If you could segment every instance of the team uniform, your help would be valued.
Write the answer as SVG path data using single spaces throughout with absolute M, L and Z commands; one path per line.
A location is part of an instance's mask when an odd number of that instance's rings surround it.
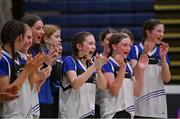
M 62 118 L 82 118 L 92 116 L 94 116 L 95 110 L 95 100 L 96 88 L 96 84 L 95 73 L 93 73 L 93 75 L 78 89 L 74 89 L 71 87 L 69 79 L 67 79 L 65 75 L 63 78 L 62 83 L 62 87 L 60 90 L 60 94 L 59 111 L 59 116 Z M 65 58 L 63 62 L 63 71 L 64 75 L 67 71 L 76 71 L 77 75 L 79 75 L 86 71 L 86 69 L 82 63 L 80 59 L 77 59 L 73 57 L 69 56 Z M 88 64 L 89 67 L 92 64 Z
M 20 97 L 12 101 L 10 101 L 2 103 L 0 110 L 0 116 L 4 118 L 32 118 L 31 109 L 32 104 L 31 101 L 32 93 L 30 83 L 28 79 L 26 79 L 18 93 L 18 94 Z M 24 68 L 24 65 L 26 61 L 21 54 L 18 53 L 18 56 L 16 61 L 15 62 L 17 68 L 17 72 L 11 70 L 12 62 L 13 64 L 12 58 L 7 52 L 3 50 L 3 55 L 0 61 L 0 76 L 8 76 L 12 78 L 16 79 L 21 72 Z
M 156 46 L 148 55 L 149 61 L 149 65 L 146 67 L 144 77 L 144 82 L 141 96 L 140 97 L 136 97 L 135 102 L 135 115 L 140 116 L 146 117 L 150 117 L 167 118 L 167 108 L 166 95 L 164 87 L 164 85 L 162 77 L 162 69 L 160 55 L 160 48 L 157 44 Z M 142 43 L 140 43 L 138 44 L 133 46 L 129 54 L 129 59 L 131 59 L 138 60 L 140 56 L 143 51 L 144 47 Z M 170 62 L 168 56 L 168 54 L 166 57 L 168 65 Z
M 125 77 L 124 77 L 122 85 L 119 91 L 118 95 L 114 96 L 112 96 L 109 90 L 109 89 L 104 90 L 99 92 L 100 96 L 99 100 L 100 106 L 100 114 L 102 118 L 113 118 L 115 114 L 119 112 L 124 111 L 128 112 L 132 119 L 134 116 L 134 83 L 132 79 L 133 75 L 132 69 L 129 63 L 127 61 L 126 63 L 126 68 Z M 108 63 L 105 64 L 102 68 L 103 72 L 106 72 L 113 73 L 115 76 L 116 77 L 119 71 L 119 65 L 112 56 L 111 58 L 110 56 Z
M 40 116 L 40 107 L 39 103 L 38 92 L 35 85 L 36 85 L 36 83 L 33 87 L 32 92 L 33 96 L 32 94 L 32 110 L 31 111 L 33 118 L 39 118 Z
M 34 102 L 34 106 L 33 111 L 35 116 L 38 117 L 40 113 L 40 117 L 40 118 L 49 117 L 49 118 L 53 116 L 54 109 L 53 105 L 54 101 L 54 97 L 52 93 L 52 90 L 50 82 L 52 82 L 49 80 L 51 80 L 49 76 L 41 87 L 41 89 L 39 93 L 38 92 L 38 96 L 39 100 L 37 98 L 36 94 L 34 97 L 34 98 L 36 101 Z M 48 50 L 47 48 L 40 44 L 37 44 L 35 45 L 29 49 L 29 51 L 32 55 L 33 57 L 37 55 L 39 52 L 43 52 L 47 54 Z M 39 102 L 39 103 L 38 105 L 38 100 Z M 35 92 L 37 92 L 36 90 Z M 40 110 L 40 112 L 38 111 Z M 40 109 L 39 108 L 40 106 Z
M 31 92 L 32 94 L 32 101 L 31 105 L 32 103 L 31 107 L 32 107 L 30 112 L 29 110 L 29 115 L 31 115 L 32 113 L 33 118 L 39 118 L 40 114 L 40 109 L 39 105 L 38 92 L 36 88 L 36 84 L 34 84 Z M 18 51 L 17 51 L 21 57 L 21 59 L 25 60 L 21 62 L 24 63 L 21 65 L 25 65 L 25 64 L 27 60 L 27 56 L 24 54 Z

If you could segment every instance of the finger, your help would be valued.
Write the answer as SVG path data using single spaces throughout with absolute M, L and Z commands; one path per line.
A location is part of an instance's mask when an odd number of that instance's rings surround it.
M 10 85 L 8 89 L 7 88 L 6 92 L 13 93 L 17 93 L 17 92 L 19 89 L 17 85 Z

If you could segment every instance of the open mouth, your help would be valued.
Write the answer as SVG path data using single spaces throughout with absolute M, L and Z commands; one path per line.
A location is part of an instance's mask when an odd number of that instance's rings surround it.
M 124 52 L 124 55 L 128 55 L 128 52 Z
M 93 51 L 89 51 L 89 53 L 91 56 L 94 52 Z
M 162 39 L 163 38 L 157 38 L 157 42 L 160 43 Z
M 38 39 L 41 39 L 41 36 L 38 36 Z

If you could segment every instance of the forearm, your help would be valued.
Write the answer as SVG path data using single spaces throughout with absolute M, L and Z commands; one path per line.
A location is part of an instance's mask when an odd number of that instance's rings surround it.
M 71 86 L 75 89 L 79 89 L 90 77 L 96 69 L 95 68 L 93 64 L 91 67 L 90 67 L 84 72 L 80 75 L 75 78 L 71 83 Z
M 97 73 L 97 84 L 99 89 L 105 89 L 107 86 L 107 81 L 104 77 L 104 75 L 103 75 L 101 70 L 98 70 Z
M 135 81 L 136 79 L 134 87 L 134 95 L 136 96 L 140 96 L 142 91 L 143 84 L 144 76 L 145 69 L 144 68 L 140 68 L 138 64 L 138 62 L 134 69 L 133 72 L 134 70 Z
M 28 77 L 31 87 L 31 89 L 33 89 L 35 82 L 36 78 L 35 80 L 36 72 L 32 72 L 29 76 L 29 79 Z
M 166 62 L 166 58 L 164 57 L 162 58 L 161 59 L 162 71 L 162 75 L 163 81 L 167 83 L 168 82 L 170 81 L 171 75 L 168 63 Z
M 113 96 L 118 94 L 119 91 L 122 85 L 125 74 L 125 69 L 121 68 L 120 69 L 117 76 L 115 80 L 111 82 L 110 87 L 110 91 Z
M 22 86 L 24 82 L 28 77 L 29 73 L 25 67 L 24 69 L 20 74 L 16 80 L 11 84 L 9 85 L 12 86 L 14 85 L 18 87 L 19 90 Z
M 42 86 L 45 82 L 47 78 L 43 76 L 39 76 L 37 73 L 36 78 L 37 79 L 38 79 L 35 83 L 36 88 L 38 92 L 39 92 Z
M 134 95 L 138 97 L 139 95 L 140 97 L 143 87 L 143 78 L 139 79 L 136 79 L 135 77 L 136 82 L 135 80 L 134 89 Z M 143 75 L 143 72 L 142 73 Z

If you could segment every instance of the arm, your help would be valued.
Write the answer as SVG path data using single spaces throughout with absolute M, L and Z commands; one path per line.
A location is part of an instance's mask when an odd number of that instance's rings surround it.
M 76 72 L 72 70 L 66 72 L 66 75 L 69 79 L 71 83 L 71 86 L 76 89 L 80 88 L 89 78 L 94 72 L 94 71 L 99 70 L 101 69 L 102 65 L 103 65 L 107 62 L 107 58 L 106 58 L 102 56 L 97 54 L 95 58 L 95 60 L 93 64 L 93 65 L 90 66 L 86 71 L 81 74 L 82 75 L 77 76 Z M 96 79 L 100 81 L 98 81 L 98 86 L 100 86 L 100 88 L 105 88 L 106 86 L 103 75 L 99 74 L 102 72 L 98 72 L 99 78 L 102 78 L 100 79 Z M 103 79 L 102 80 L 102 81 L 99 80 Z
M 101 70 L 97 70 L 97 84 L 100 90 L 101 89 L 105 89 L 107 86 L 107 81 L 104 76 Z
M 140 96 L 141 94 L 141 93 L 143 86 L 143 81 L 145 69 L 147 66 L 149 62 L 148 57 L 147 55 L 141 55 L 141 56 L 138 62 L 137 62 L 135 67 L 134 68 L 134 75 L 135 75 L 134 79 L 135 77 L 134 81 L 135 79 L 134 94 L 136 96 Z M 133 60 L 131 63 L 133 64 Z M 135 60 L 134 63 L 135 65 Z
M 106 89 L 107 85 L 107 81 L 104 76 L 101 70 L 102 66 L 107 63 L 108 59 L 108 58 L 105 57 L 100 54 L 100 55 L 97 54 L 95 58 L 95 62 L 94 63 L 97 67 L 97 71 L 96 69 L 97 75 L 97 79 L 96 77 L 97 81 L 96 79 L 97 83 L 97 85 L 99 89 Z
M 118 94 L 123 82 L 124 77 L 125 75 L 126 65 L 124 61 L 124 59 L 122 55 L 116 55 L 115 59 L 119 65 L 120 67 L 117 75 L 115 79 L 115 77 L 114 74 L 109 72 L 108 74 L 107 72 L 104 74 L 107 80 L 109 89 L 110 89 L 110 91 L 113 96 Z
M 169 66 L 166 60 L 166 56 L 168 51 L 169 45 L 167 43 L 161 42 L 160 49 L 160 54 L 162 69 L 162 77 L 163 81 L 167 83 L 168 82 L 169 82 L 171 78 L 171 74 L 170 71 Z
M 110 73 L 104 73 L 104 76 L 107 80 L 107 84 L 110 91 L 113 96 L 118 95 L 118 93 L 122 85 L 125 74 L 125 66 L 121 66 L 121 68 L 120 68 L 118 73 L 115 79 L 114 74 Z
M 29 56 L 27 59 L 27 61 L 25 65 L 24 69 L 20 74 L 16 80 L 11 84 L 11 86 L 15 85 L 18 86 L 19 90 L 21 86 L 22 87 L 23 84 L 26 79 L 30 77 L 28 76 L 33 72 L 35 72 L 38 67 L 43 63 L 44 59 L 44 54 L 40 53 L 38 54 L 34 57 L 34 58 L 33 60 L 32 56 Z M 31 81 L 30 83 L 32 83 Z
M 17 95 L 18 87 L 16 86 L 12 86 L 14 87 L 10 87 L 4 92 L 0 92 L 0 103 L 6 102 L 7 101 L 11 101 L 19 97 L 19 95 Z
M 168 63 L 166 61 L 166 57 L 161 57 L 162 73 L 162 77 L 164 82 L 166 82 L 166 83 L 170 81 L 171 77 L 171 75 Z
M 96 69 L 96 67 L 94 65 L 94 64 L 90 66 L 86 71 L 81 74 L 82 75 L 77 76 L 76 72 L 73 70 L 67 71 L 66 74 L 67 77 L 70 81 L 72 88 L 77 89 L 78 89 L 86 82 Z
M 0 91 L 4 92 L 5 91 L 9 88 L 16 86 L 17 86 L 19 90 L 22 86 L 24 82 L 27 78 L 29 74 L 28 75 L 28 70 L 26 69 L 24 69 L 20 74 L 16 80 L 11 84 L 9 83 L 10 81 L 10 77 L 8 76 L 1 76 L 0 79 Z
M 45 82 L 48 77 L 50 76 L 52 68 L 53 67 L 49 66 L 48 67 L 41 69 L 40 67 L 36 73 L 35 78 L 36 88 L 38 92 L 40 91 L 41 87 Z

